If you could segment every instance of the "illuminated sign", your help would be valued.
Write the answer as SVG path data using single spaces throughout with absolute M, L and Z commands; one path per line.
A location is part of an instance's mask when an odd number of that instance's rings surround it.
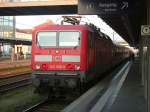
M 128 0 L 119 0 L 121 1 L 117 0 L 79 0 L 78 9 L 78 14 L 120 14 L 129 13 L 133 11 L 133 12 L 141 5 L 138 1 L 136 4 L 136 1 L 132 0 L 134 1 Z
M 146 36 L 150 35 L 150 25 L 142 25 L 141 28 L 141 34 L 142 36 Z

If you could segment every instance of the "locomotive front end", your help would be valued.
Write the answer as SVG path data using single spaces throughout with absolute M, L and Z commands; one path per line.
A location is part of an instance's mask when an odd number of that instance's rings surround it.
M 50 87 L 54 88 L 58 87 L 69 88 L 75 88 L 79 84 L 81 75 L 82 77 L 81 52 L 81 34 L 79 30 L 63 30 L 62 26 L 60 31 L 60 29 L 58 30 L 54 28 L 53 29 L 45 30 L 41 30 L 32 34 L 34 35 L 32 47 L 32 71 L 33 69 L 32 76 L 33 81 L 32 79 L 33 84 L 36 88 L 43 87 Z

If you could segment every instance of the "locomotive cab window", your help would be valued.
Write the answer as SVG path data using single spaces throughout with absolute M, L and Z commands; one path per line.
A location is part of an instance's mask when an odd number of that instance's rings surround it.
M 65 46 L 63 47 L 71 46 L 75 47 L 76 46 L 80 46 L 80 32 L 78 31 L 60 31 L 59 34 L 59 46 Z
M 41 31 L 43 32 L 38 32 L 37 35 L 37 45 L 40 47 L 49 47 L 56 46 L 56 36 L 57 32 L 55 31 Z

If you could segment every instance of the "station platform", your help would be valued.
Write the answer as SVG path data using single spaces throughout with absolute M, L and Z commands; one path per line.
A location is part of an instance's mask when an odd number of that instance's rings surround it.
M 130 69 L 130 71 L 129 71 L 124 83 L 123 84 L 118 94 L 114 95 L 116 96 L 116 98 L 113 104 L 109 107 L 105 108 L 103 112 L 145 112 L 145 105 L 144 90 L 144 86 L 141 85 L 141 77 L 139 69 L 140 71 L 140 64 L 139 66 L 140 62 L 139 59 L 135 59 Z
M 13 61 L 13 62 L 9 59 L 5 60 L 1 60 L 0 63 L 0 78 L 8 77 L 9 76 L 18 74 L 23 73 L 30 72 L 31 70 L 31 65 L 30 67 L 31 63 L 31 60 L 29 59 L 21 60 Z
M 31 60 L 30 59 L 22 60 L 13 61 L 13 62 L 9 59 L 5 60 L 1 60 L 0 63 L 0 71 L 1 69 L 10 68 L 23 66 L 29 66 L 31 64 Z

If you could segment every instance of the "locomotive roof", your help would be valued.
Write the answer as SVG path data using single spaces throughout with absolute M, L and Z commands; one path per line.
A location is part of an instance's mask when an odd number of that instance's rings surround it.
M 99 33 L 99 35 L 100 35 L 105 38 L 109 40 L 110 41 L 112 42 L 111 43 L 115 46 L 120 47 L 124 47 L 121 45 L 119 45 L 113 42 L 110 38 L 109 36 L 104 33 L 93 28 L 88 25 L 53 25 L 45 24 L 43 25 L 44 24 L 34 27 L 33 31 L 46 29 L 59 30 L 69 30 L 67 29 L 72 30 L 87 30 Z
M 103 33 L 100 31 L 99 31 L 96 29 L 86 24 L 84 25 L 53 25 L 47 24 L 44 24 L 34 27 L 34 31 L 39 30 L 44 30 L 42 29 L 46 30 L 45 29 L 60 30 L 69 30 L 67 29 L 72 30 L 89 30 L 90 31 L 99 33 L 99 35 L 102 35 L 100 36 L 108 39 L 111 40 L 109 36 L 104 33 Z
M 34 30 L 39 30 L 46 29 L 50 29 L 61 30 L 65 29 L 63 30 L 69 30 L 67 29 L 74 30 L 88 30 L 92 31 L 92 27 L 91 29 L 88 25 L 55 25 L 43 24 L 45 25 L 41 25 L 34 27 Z

